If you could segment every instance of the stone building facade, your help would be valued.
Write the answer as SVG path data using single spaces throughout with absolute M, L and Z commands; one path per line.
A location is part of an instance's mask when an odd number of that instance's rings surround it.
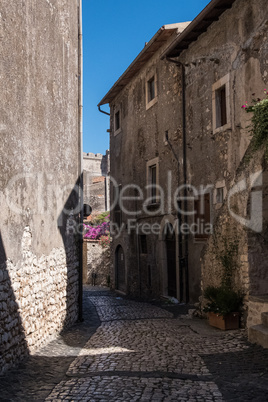
M 251 133 L 249 129 L 250 117 L 241 106 L 247 101 L 251 103 L 252 95 L 263 98 L 267 82 L 268 69 L 267 64 L 268 51 L 267 44 L 268 12 L 262 0 L 248 1 L 231 0 L 227 2 L 214 1 L 210 3 L 192 29 L 203 28 L 204 20 L 218 18 L 215 22 L 207 27 L 206 31 L 190 42 L 191 32 L 185 32 L 183 37 L 178 39 L 164 55 L 183 64 L 185 70 L 186 130 L 187 183 L 197 189 L 201 185 L 207 186 L 210 200 L 210 219 L 213 224 L 214 235 L 206 243 L 198 245 L 193 237 L 189 235 L 189 267 L 198 264 L 200 255 L 204 256 L 202 263 L 202 289 L 216 281 L 219 285 L 219 263 L 215 263 L 215 254 L 211 253 L 211 244 L 215 244 L 215 237 L 220 238 L 222 244 L 225 240 L 229 243 L 240 239 L 238 254 L 241 264 L 237 274 L 237 283 L 248 297 L 252 294 L 261 294 L 268 290 L 267 261 L 267 253 L 262 237 L 267 237 L 264 223 L 261 236 L 259 231 L 252 230 L 239 222 L 236 217 L 250 219 L 249 214 L 251 193 L 257 185 L 250 181 L 258 172 L 262 172 L 262 187 L 265 195 L 265 164 L 262 155 L 254 155 L 255 164 L 244 161 L 245 152 L 250 150 Z M 247 196 L 243 202 L 239 197 L 231 197 L 234 186 L 246 178 Z M 245 273 L 247 260 L 251 260 L 251 273 Z M 226 4 L 226 10 L 218 15 L 217 7 Z M 262 217 L 265 223 L 265 211 L 267 199 L 264 199 Z M 213 259 L 217 271 L 210 271 Z M 257 262 L 257 254 L 260 253 L 262 262 Z M 221 105 L 221 95 L 224 94 L 224 105 Z M 189 40 L 190 46 L 185 50 L 186 41 Z M 189 268 L 189 283 L 192 279 Z
M 99 105 L 109 103 L 111 112 L 110 142 L 111 162 L 111 174 L 115 184 L 111 190 L 111 198 L 113 205 L 113 221 L 120 225 L 121 230 L 114 235 L 113 246 L 114 265 L 113 286 L 120 291 L 144 296 L 161 295 L 177 297 L 181 301 L 197 301 L 205 285 L 217 281 L 219 274 L 212 248 L 214 228 L 219 228 L 222 236 L 229 232 L 228 225 L 245 230 L 242 224 L 233 217 L 242 211 L 228 207 L 233 188 L 243 172 L 249 177 L 261 169 L 264 177 L 266 166 L 260 153 L 258 163 L 252 164 L 245 170 L 243 159 L 250 144 L 249 117 L 241 107 L 246 101 L 250 101 L 253 92 L 260 98 L 267 85 L 268 68 L 267 31 L 268 12 L 265 0 L 212 0 L 191 24 L 162 27 L 105 96 Z M 242 263 L 237 278 L 243 277 L 242 287 L 247 295 L 261 293 L 268 289 L 266 242 L 262 240 L 266 235 L 263 228 L 261 234 L 253 229 L 246 233 L 240 245 L 239 254 Z M 247 261 L 251 261 L 251 278 L 243 272 L 248 269 Z M 160 187 L 153 191 L 150 184 L 156 184 Z M 121 194 L 121 208 L 118 204 L 118 194 Z M 257 259 L 258 249 L 262 258 Z M 255 270 L 256 264 L 260 264 L 260 268 Z M 263 213 L 266 204 L 264 196 Z M 185 230 L 177 231 L 178 223 L 180 228 Z
M 100 213 L 106 211 L 110 210 L 110 182 L 109 178 L 110 170 L 110 155 L 108 149 L 105 155 L 100 154 L 88 153 L 83 153 L 83 162 L 84 190 L 84 201 L 91 206 L 94 214 Z
M 1 94 L 0 107 L 0 195 L 1 213 L 0 236 L 0 373 L 16 363 L 19 358 L 35 350 L 46 343 L 66 326 L 78 319 L 78 296 L 79 260 L 74 234 L 79 212 L 79 185 L 82 155 L 78 115 L 79 83 L 78 18 L 80 6 L 80 1 L 56 0 L 52 2 L 38 0 L 18 2 L 3 0 L 0 6 L 0 69 Z

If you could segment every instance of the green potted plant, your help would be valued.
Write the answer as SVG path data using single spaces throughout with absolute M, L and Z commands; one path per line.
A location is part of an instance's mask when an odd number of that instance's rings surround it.
M 234 329 L 239 328 L 239 322 L 240 312 L 242 305 L 243 299 L 243 295 L 240 291 L 236 291 L 224 285 L 216 287 L 217 286 L 209 286 L 205 289 L 204 293 L 204 297 L 207 301 L 206 305 L 203 310 L 208 313 L 209 324 L 223 330 Z

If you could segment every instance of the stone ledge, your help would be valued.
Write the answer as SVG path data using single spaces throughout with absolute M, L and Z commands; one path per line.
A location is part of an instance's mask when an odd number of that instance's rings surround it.
M 84 237 L 83 241 L 86 242 L 95 243 L 99 243 L 100 241 L 100 240 L 86 239 Z
M 252 327 L 249 328 L 248 333 L 248 338 L 250 342 L 259 344 L 260 345 L 264 348 L 268 348 L 268 328 L 261 324 L 260 325 L 256 325 Z
M 251 295 L 249 296 L 249 300 L 250 302 L 267 303 L 268 305 L 268 294 L 263 294 L 265 295 L 256 295 L 258 296 Z
M 263 312 L 261 315 L 262 325 L 263 325 L 268 328 L 268 312 Z

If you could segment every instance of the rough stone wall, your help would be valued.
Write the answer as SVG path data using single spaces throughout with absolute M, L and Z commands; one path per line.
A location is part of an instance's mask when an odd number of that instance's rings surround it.
M 78 2 L 65 0 L 46 1 L 32 0 L 21 2 L 11 2 L 3 0 L 0 6 L 0 52 L 1 56 L 0 75 L 1 96 L 0 103 L 0 198 L 1 212 L 0 235 L 0 357 L 0 372 L 16 363 L 17 359 L 44 344 L 65 326 L 77 319 L 78 305 L 78 259 L 73 235 L 75 222 L 69 219 L 69 215 L 77 216 L 77 182 L 79 178 L 78 95 Z
M 257 296 L 267 293 L 268 285 L 268 274 L 267 270 L 268 250 L 268 238 L 267 234 L 268 220 L 267 210 L 268 200 L 268 176 L 267 163 L 264 158 L 262 149 L 252 154 L 249 148 L 245 158 L 241 163 L 233 182 L 233 186 L 246 180 L 248 187 L 244 190 L 239 192 L 230 199 L 230 208 L 226 202 L 219 211 L 214 223 L 214 232 L 208 241 L 203 253 L 201 261 L 202 271 L 202 280 L 201 285 L 203 291 L 208 285 L 219 286 L 221 283 L 221 279 L 224 273 L 224 268 L 220 261 L 219 257 L 227 254 L 230 244 L 237 243 L 237 254 L 235 253 L 234 259 L 232 281 L 233 289 L 240 290 L 244 293 L 245 310 L 248 308 L 250 295 Z M 252 207 L 256 209 L 260 206 L 260 210 L 262 223 L 262 230 L 254 231 L 254 224 L 256 224 L 252 215 Z M 237 220 L 236 217 L 244 219 L 249 222 L 252 218 L 251 226 L 247 227 Z M 254 308 L 250 308 L 248 313 L 250 323 L 254 321 Z M 255 183 L 253 178 L 256 173 L 261 175 L 261 181 L 255 177 Z M 254 193 L 258 195 L 258 199 L 254 198 Z M 231 217 L 230 211 L 236 215 Z M 252 158 L 248 161 L 249 154 Z
M 110 165 L 110 158 L 109 151 L 106 151 L 106 155 L 89 153 L 84 153 L 83 157 L 84 179 L 84 202 L 89 204 L 91 206 L 94 213 L 99 212 L 103 212 L 109 210 L 110 204 L 109 193 L 110 179 L 109 181 Z
M 167 196 L 168 192 L 168 172 L 170 172 L 171 187 L 176 188 L 178 181 L 177 162 L 165 139 L 165 132 L 168 131 L 170 140 L 177 154 L 181 145 L 181 110 L 179 100 L 181 93 L 181 81 L 179 69 L 173 64 L 166 61 L 159 61 L 165 46 L 159 49 L 127 86 L 123 89 L 110 106 L 111 110 L 111 133 L 110 137 L 111 177 L 116 180 L 117 184 L 122 186 L 130 184 L 138 185 L 143 190 L 143 199 L 135 201 L 128 200 L 124 202 L 125 209 L 132 212 L 132 214 L 122 212 L 122 221 L 124 225 L 119 236 L 113 238 L 111 254 L 113 271 L 111 277 L 112 286 L 116 288 L 116 250 L 119 245 L 123 246 L 126 268 L 126 287 L 127 293 L 137 296 L 150 297 L 159 296 L 164 293 L 162 277 L 162 263 L 160 255 L 159 235 L 150 233 L 147 237 L 147 254 L 141 256 L 139 252 L 139 241 L 138 234 L 142 234 L 142 230 L 131 229 L 128 223 L 129 219 L 133 220 L 137 219 L 136 224 L 148 223 L 160 225 L 164 215 L 177 215 L 173 204 L 166 196 L 161 211 L 157 210 L 148 219 L 148 214 L 143 211 L 143 204 L 148 195 L 144 188 L 147 184 L 146 169 L 146 163 L 154 158 L 159 157 L 159 183 Z M 156 72 L 157 77 L 157 101 L 153 106 L 146 110 L 146 86 L 147 78 Z M 114 112 L 119 105 L 121 109 L 121 132 L 114 136 Z M 129 191 L 124 194 L 131 197 L 135 196 L 134 191 Z M 150 266 L 152 280 L 148 280 L 148 266 Z M 114 190 L 111 185 L 111 205 L 114 197 Z M 137 216 L 133 215 L 133 210 L 142 211 Z
M 74 322 L 77 318 L 78 270 L 77 252 L 74 239 L 70 238 L 68 263 L 68 267 L 64 248 L 52 249 L 49 255 L 42 255 L 38 258 L 31 250 L 32 234 L 27 226 L 22 237 L 22 261 L 18 265 L 13 265 L 12 261 L 8 260 L 6 268 L 0 271 L 0 278 L 1 300 L 0 304 L 1 330 L 0 336 L 1 346 L 0 366 L 3 371 L 11 367 L 16 359 L 20 356 L 34 351 L 48 342 L 67 325 Z
M 237 0 L 230 9 L 226 10 L 216 22 L 183 52 L 178 59 L 185 67 L 186 89 L 186 146 L 187 183 L 201 192 L 209 185 L 211 223 L 215 220 L 221 208 L 216 201 L 217 188 L 223 187 L 225 199 L 232 186 L 237 170 L 250 142 L 250 134 L 248 129 L 249 117 L 241 107 L 246 101 L 250 102 L 253 93 L 261 97 L 266 86 L 268 77 L 267 60 L 267 28 L 268 12 L 266 0 Z M 146 163 L 154 158 L 159 157 L 159 183 L 165 195 L 164 207 L 152 217 L 142 213 L 135 216 L 123 212 L 122 219 L 126 225 L 128 218 L 137 219 L 137 223 L 160 224 L 164 218 L 177 217 L 173 202 L 169 204 L 168 184 L 171 183 L 171 196 L 183 179 L 182 106 L 181 68 L 165 60 L 160 61 L 160 57 L 164 50 L 164 45 L 161 50 L 155 53 L 142 69 L 111 103 L 111 133 L 110 137 L 111 165 L 111 175 L 121 185 L 132 183 L 140 186 L 145 195 L 143 199 L 123 203 L 129 211 L 142 210 L 142 204 L 146 195 Z M 134 230 L 125 227 L 113 243 L 113 257 L 119 244 L 123 246 L 126 258 L 127 291 L 139 294 L 166 294 L 164 279 L 166 274 L 164 245 L 160 235 L 148 234 L 148 253 L 146 263 L 144 255 L 140 261 L 138 249 L 138 238 Z M 188 268 L 190 301 L 197 301 L 201 293 L 201 268 L 200 257 L 206 241 L 196 241 L 194 234 L 189 234 L 189 264 Z M 214 130 L 213 105 L 213 85 L 227 75 L 230 92 L 228 110 L 230 117 L 227 125 L 219 130 Z M 146 110 L 146 83 L 149 76 L 155 72 L 157 77 L 157 102 Z M 121 111 L 121 131 L 114 135 L 114 114 L 119 107 Z M 146 278 L 146 268 L 151 265 L 153 289 L 148 289 Z M 178 158 L 180 167 L 165 139 L 165 132 L 168 132 L 169 139 Z M 194 203 L 189 201 L 188 209 L 194 211 Z M 194 222 L 193 215 L 188 220 L 190 225 Z M 192 193 L 188 192 L 186 196 L 191 197 Z M 113 197 L 113 189 L 111 189 L 111 200 Z M 112 262 L 115 268 L 115 256 Z M 242 250 L 242 257 L 247 253 Z M 176 261 L 178 278 L 178 261 Z
M 263 90 L 267 87 L 268 70 L 267 25 L 268 13 L 266 1 L 260 0 L 237 0 L 230 9 L 224 12 L 217 22 L 213 23 L 204 34 L 185 51 L 180 55 L 179 60 L 185 64 L 186 84 L 187 182 L 198 189 L 202 185 L 206 186 L 211 185 L 211 221 L 215 219 L 221 206 L 216 204 L 215 199 L 216 186 L 223 187 L 226 197 L 232 186 L 236 171 L 245 153 L 250 142 L 249 117 L 241 107 L 247 100 L 250 104 L 253 92 L 259 97 L 263 97 Z M 230 99 L 229 107 L 230 113 L 230 124 L 218 131 L 213 130 L 213 112 L 212 85 L 229 73 Z M 193 236 L 189 236 L 189 274 L 190 292 L 198 293 L 198 283 L 193 276 L 194 272 L 191 267 L 201 267 L 199 259 L 205 243 L 197 244 Z M 198 281 L 201 280 L 199 268 Z M 192 222 L 191 216 L 188 222 Z
M 248 328 L 255 325 L 259 325 L 262 324 L 261 315 L 262 313 L 267 312 L 268 295 L 265 296 L 261 297 L 254 297 L 254 296 L 249 298 L 248 309 L 248 313 L 247 326 Z
M 85 260 L 84 265 L 84 269 L 86 273 L 86 283 L 91 285 L 95 284 L 99 286 L 109 286 L 110 276 L 110 247 L 104 248 L 100 245 L 99 241 L 84 240 L 86 248 L 86 254 L 87 258 Z M 95 281 L 93 284 L 93 281 L 92 274 L 96 274 Z

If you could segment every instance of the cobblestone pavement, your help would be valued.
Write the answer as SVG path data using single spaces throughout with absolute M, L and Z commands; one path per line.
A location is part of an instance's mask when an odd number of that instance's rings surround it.
M 244 330 L 223 332 L 209 327 L 206 321 L 188 316 L 185 306 L 178 305 L 171 306 L 138 302 L 119 297 L 108 291 L 94 291 L 87 289 L 84 294 L 85 304 L 85 322 L 76 325 L 64 333 L 18 368 L 0 379 L 0 401 L 30 401 L 34 400 L 50 402 L 55 401 L 115 401 L 237 401 L 268 401 L 268 351 L 258 346 L 249 344 L 246 339 Z

